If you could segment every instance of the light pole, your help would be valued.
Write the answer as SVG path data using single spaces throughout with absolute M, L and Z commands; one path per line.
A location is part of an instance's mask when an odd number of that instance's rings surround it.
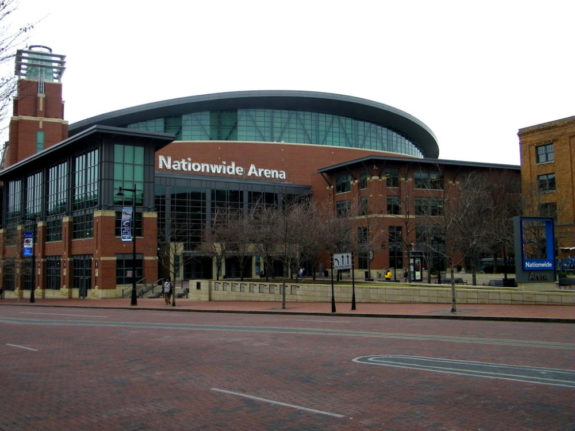
M 34 231 L 25 231 L 23 241 L 23 257 L 27 257 L 31 258 L 31 289 L 29 301 L 31 303 L 35 303 L 35 288 L 36 274 L 35 261 L 34 238 L 35 236 Z M 36 228 L 37 218 L 26 218 L 22 221 L 29 221 L 34 223 L 34 228 Z
M 136 306 L 137 304 L 136 274 L 136 207 L 136 187 L 135 183 L 133 188 L 119 187 L 119 192 L 118 190 L 117 196 L 124 196 L 124 191 L 132 192 L 131 227 L 132 255 L 132 279 L 131 306 Z

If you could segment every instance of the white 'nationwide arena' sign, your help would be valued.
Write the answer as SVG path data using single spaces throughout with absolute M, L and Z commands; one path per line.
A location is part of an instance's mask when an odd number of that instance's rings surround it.
M 237 165 L 235 161 L 229 162 L 223 161 L 220 163 L 214 163 L 194 162 L 191 157 L 179 159 L 174 159 L 170 156 L 160 156 L 158 160 L 159 162 L 159 168 L 175 172 L 185 172 L 201 174 L 213 174 L 271 179 L 278 179 L 285 180 L 287 176 L 285 170 L 270 169 L 257 167 L 253 162 L 247 169 L 243 166 Z

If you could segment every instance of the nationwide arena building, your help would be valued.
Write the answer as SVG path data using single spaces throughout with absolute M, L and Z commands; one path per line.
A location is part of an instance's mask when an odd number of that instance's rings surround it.
M 215 258 L 201 251 L 206 228 L 219 208 L 232 208 L 245 213 L 257 203 L 277 204 L 288 196 L 309 196 L 312 201 L 330 204 L 335 213 L 351 218 L 359 234 L 367 229 L 384 234 L 387 244 L 355 255 L 355 268 L 363 276 L 376 278 L 387 268 L 405 268 L 408 264 L 408 252 L 416 252 L 416 232 L 405 232 L 405 219 L 442 215 L 441 191 L 463 173 L 478 169 L 519 178 L 519 166 L 438 160 L 439 146 L 433 132 L 423 122 L 393 107 L 365 99 L 335 94 L 298 91 L 245 91 L 185 97 L 128 108 L 92 117 L 70 125 L 64 120 L 61 81 L 66 59 L 43 46 L 17 52 L 16 67 L 18 87 L 0 178 L 3 184 L 0 270 L 4 290 L 20 293 L 34 286 L 36 295 L 74 297 L 116 297 L 135 280 L 151 283 L 163 276 L 158 264 L 159 244 L 178 239 L 177 258 L 183 262 L 178 276 L 186 280 L 216 278 Z M 130 204 L 135 208 L 136 241 L 122 241 L 122 209 Z M 238 277 L 239 266 L 237 257 L 228 256 L 218 277 Z M 258 277 L 264 269 L 259 256 L 252 255 L 245 277 Z M 322 274 L 329 268 L 329 261 L 307 270 Z M 279 275 L 282 268 L 267 269 Z

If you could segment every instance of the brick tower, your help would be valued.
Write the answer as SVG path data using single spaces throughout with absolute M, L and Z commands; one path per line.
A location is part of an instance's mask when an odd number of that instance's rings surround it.
M 64 118 L 64 109 L 62 97 L 62 85 L 60 81 L 65 68 L 65 56 L 53 54 L 51 49 L 45 46 L 35 45 L 26 50 L 18 50 L 16 55 L 15 74 L 18 79 L 16 95 L 13 104 L 13 114 L 10 124 L 9 140 L 1 167 L 5 168 L 60 142 L 68 137 L 68 125 Z

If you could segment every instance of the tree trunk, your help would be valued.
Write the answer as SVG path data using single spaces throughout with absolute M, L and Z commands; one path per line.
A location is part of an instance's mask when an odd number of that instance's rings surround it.
M 454 272 L 453 261 L 452 261 L 450 266 L 451 284 L 451 296 L 452 294 L 451 303 L 451 311 L 452 313 L 457 311 L 456 306 L 456 296 L 455 283 Z

